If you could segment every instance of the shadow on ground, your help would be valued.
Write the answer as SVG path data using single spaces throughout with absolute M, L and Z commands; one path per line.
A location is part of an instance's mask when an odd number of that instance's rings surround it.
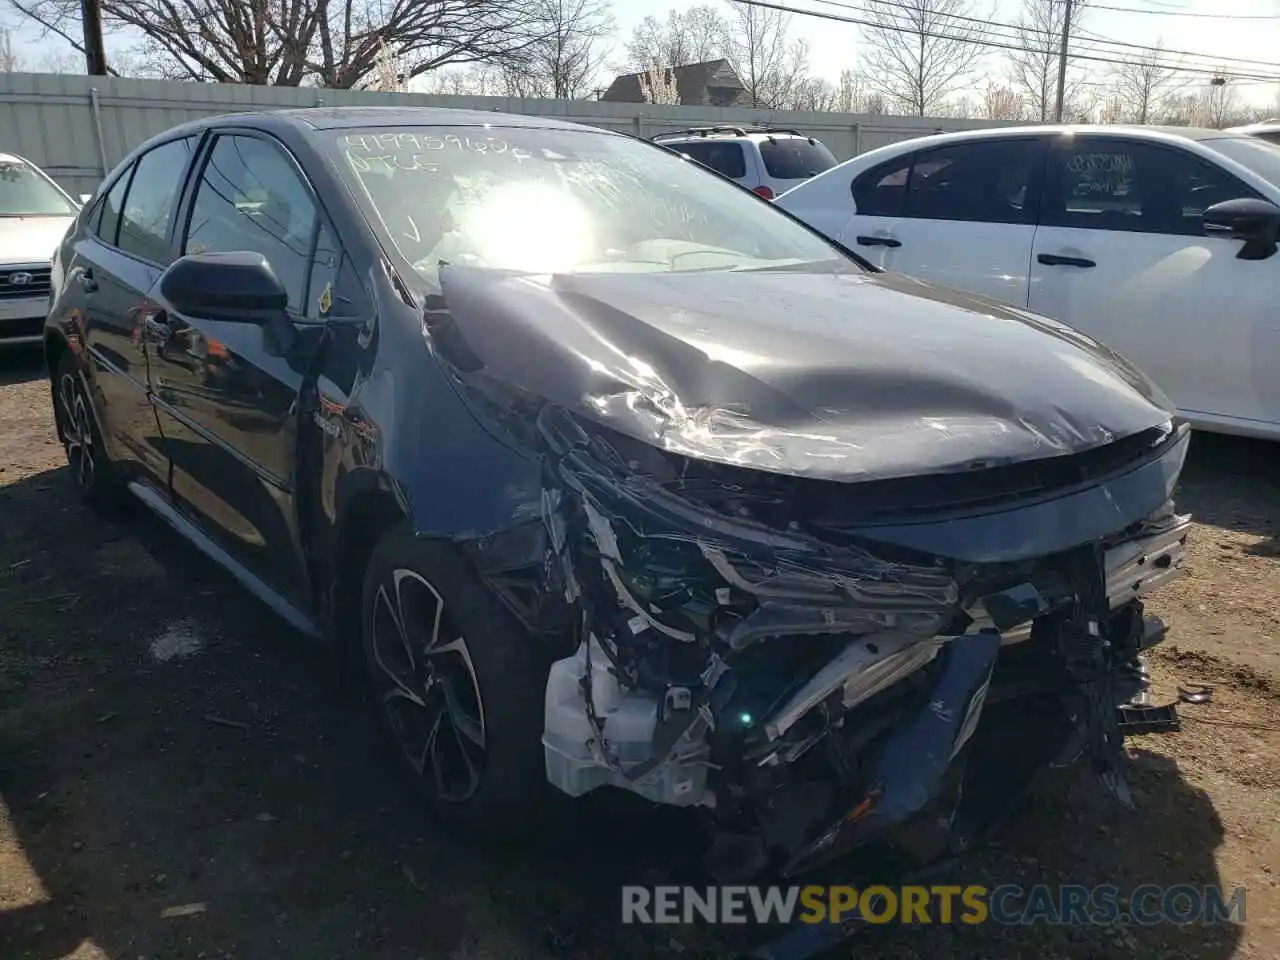
M 275 618 L 160 525 L 138 515 L 106 523 L 75 502 L 64 467 L 0 488 L 0 793 L 20 849 L 43 889 L 0 916 L 0 940 L 6 960 L 53 960 L 90 941 L 109 960 L 139 957 L 405 958 L 630 957 L 724 955 L 723 940 L 708 930 L 624 928 L 617 922 L 621 882 L 661 882 L 688 848 L 670 816 L 604 803 L 585 809 L 560 848 L 529 853 L 486 850 L 434 828 L 391 774 L 357 699 L 337 683 L 327 657 Z M 1124 889 L 1144 882 L 1212 884 L 1221 827 L 1209 799 L 1153 754 L 1136 761 L 1139 813 L 1107 806 L 1081 777 L 1061 772 L 1000 835 L 999 845 L 970 857 L 956 875 L 963 883 L 1113 883 Z M 1238 936 L 1232 927 L 1114 931 L 984 926 L 868 929 L 858 942 L 884 957 L 1163 955 L 1226 959 Z
M 48 374 L 44 366 L 43 356 L 39 346 L 24 346 L 14 347 L 0 347 L 0 387 L 46 378 Z
M 1252 555 L 1280 557 L 1280 443 L 1196 432 L 1193 436 L 1187 464 L 1182 475 L 1177 497 L 1179 510 L 1190 511 L 1199 522 L 1226 529 L 1239 530 L 1266 538 L 1246 551 Z

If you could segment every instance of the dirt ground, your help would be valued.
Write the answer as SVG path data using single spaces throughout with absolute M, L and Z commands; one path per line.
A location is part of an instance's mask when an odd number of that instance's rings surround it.
M 48 385 L 35 357 L 0 355 L 0 958 L 246 958 L 484 960 L 716 956 L 714 933 L 620 926 L 618 884 L 660 881 L 673 854 L 658 813 L 584 813 L 580 842 L 554 852 L 485 852 L 434 827 L 391 773 L 365 716 L 314 648 L 145 515 L 107 523 L 77 503 L 52 429 Z M 1179 683 L 1212 683 L 1212 703 L 1181 706 L 1182 732 L 1130 740 L 1136 813 L 1105 803 L 1082 772 L 1055 773 L 999 834 L 997 842 L 970 855 L 954 875 L 963 883 L 1194 884 L 1248 889 L 1244 925 L 1132 928 L 872 927 L 832 956 L 1087 958 L 1113 956 L 1273 959 L 1280 950 L 1280 446 L 1197 435 L 1179 503 L 1197 516 L 1189 575 L 1150 605 L 1171 623 L 1170 639 L 1154 661 L 1157 699 L 1170 699 Z

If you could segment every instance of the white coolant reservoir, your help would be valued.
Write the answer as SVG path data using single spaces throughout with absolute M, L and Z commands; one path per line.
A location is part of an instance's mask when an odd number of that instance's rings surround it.
M 590 743 L 596 736 L 587 714 L 581 683 L 587 667 L 587 643 L 583 642 L 573 656 L 554 662 L 549 673 L 545 694 L 544 721 L 544 744 L 548 749 L 576 761 L 590 761 L 594 755 Z M 621 693 L 609 659 L 593 634 L 589 639 L 591 660 L 593 701 L 596 716 L 604 718 L 616 707 Z M 587 785 L 583 790 L 575 791 L 562 787 L 575 795 L 592 788 Z M 548 777 L 559 784 L 548 769 Z
M 676 758 L 636 783 L 601 761 L 591 742 L 597 737 L 587 714 L 581 683 L 587 667 L 587 643 L 583 643 L 573 656 L 557 661 L 551 667 L 546 685 L 543 740 L 547 778 L 554 786 L 575 797 L 610 783 L 638 793 L 658 802 L 684 805 L 706 802 L 706 750 L 702 744 L 691 745 Z M 596 716 L 601 720 L 609 751 L 623 768 L 650 760 L 657 717 L 657 699 L 644 693 L 622 691 L 612 671 L 610 660 L 593 635 L 590 641 L 593 702 Z

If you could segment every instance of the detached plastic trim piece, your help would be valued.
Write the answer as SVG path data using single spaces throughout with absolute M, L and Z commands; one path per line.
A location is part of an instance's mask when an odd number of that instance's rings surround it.
M 1117 708 L 1117 721 L 1120 732 L 1125 737 L 1145 734 L 1178 732 L 1181 728 L 1175 704 L 1171 703 L 1163 706 L 1147 706 L 1125 705 Z

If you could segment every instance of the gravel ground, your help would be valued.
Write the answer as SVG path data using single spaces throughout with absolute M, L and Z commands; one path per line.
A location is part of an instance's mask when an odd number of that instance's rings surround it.
M 606 807 L 583 810 L 579 843 L 536 853 L 481 851 L 434 828 L 391 774 L 369 725 L 314 649 L 181 542 L 143 515 L 106 523 L 76 502 L 52 428 L 48 387 L 35 357 L 0 354 L 0 958 L 407 958 L 610 958 L 717 955 L 709 930 L 620 927 L 617 884 L 653 881 L 676 854 L 662 814 Z M 1197 516 L 1189 575 L 1151 605 L 1172 627 L 1154 665 L 1157 698 L 1168 699 L 1182 682 L 1213 683 L 1211 704 L 1183 707 L 1181 733 L 1130 740 L 1137 812 L 1107 805 L 1081 774 L 1068 771 L 1050 777 L 990 847 L 974 852 L 953 874 L 962 883 L 1193 884 L 1248 888 L 1246 924 L 1155 928 L 938 926 L 870 928 L 835 956 L 1092 958 L 1103 955 L 1275 959 L 1280 953 L 1280 525 L 1279 447 L 1198 435 L 1179 501 Z

